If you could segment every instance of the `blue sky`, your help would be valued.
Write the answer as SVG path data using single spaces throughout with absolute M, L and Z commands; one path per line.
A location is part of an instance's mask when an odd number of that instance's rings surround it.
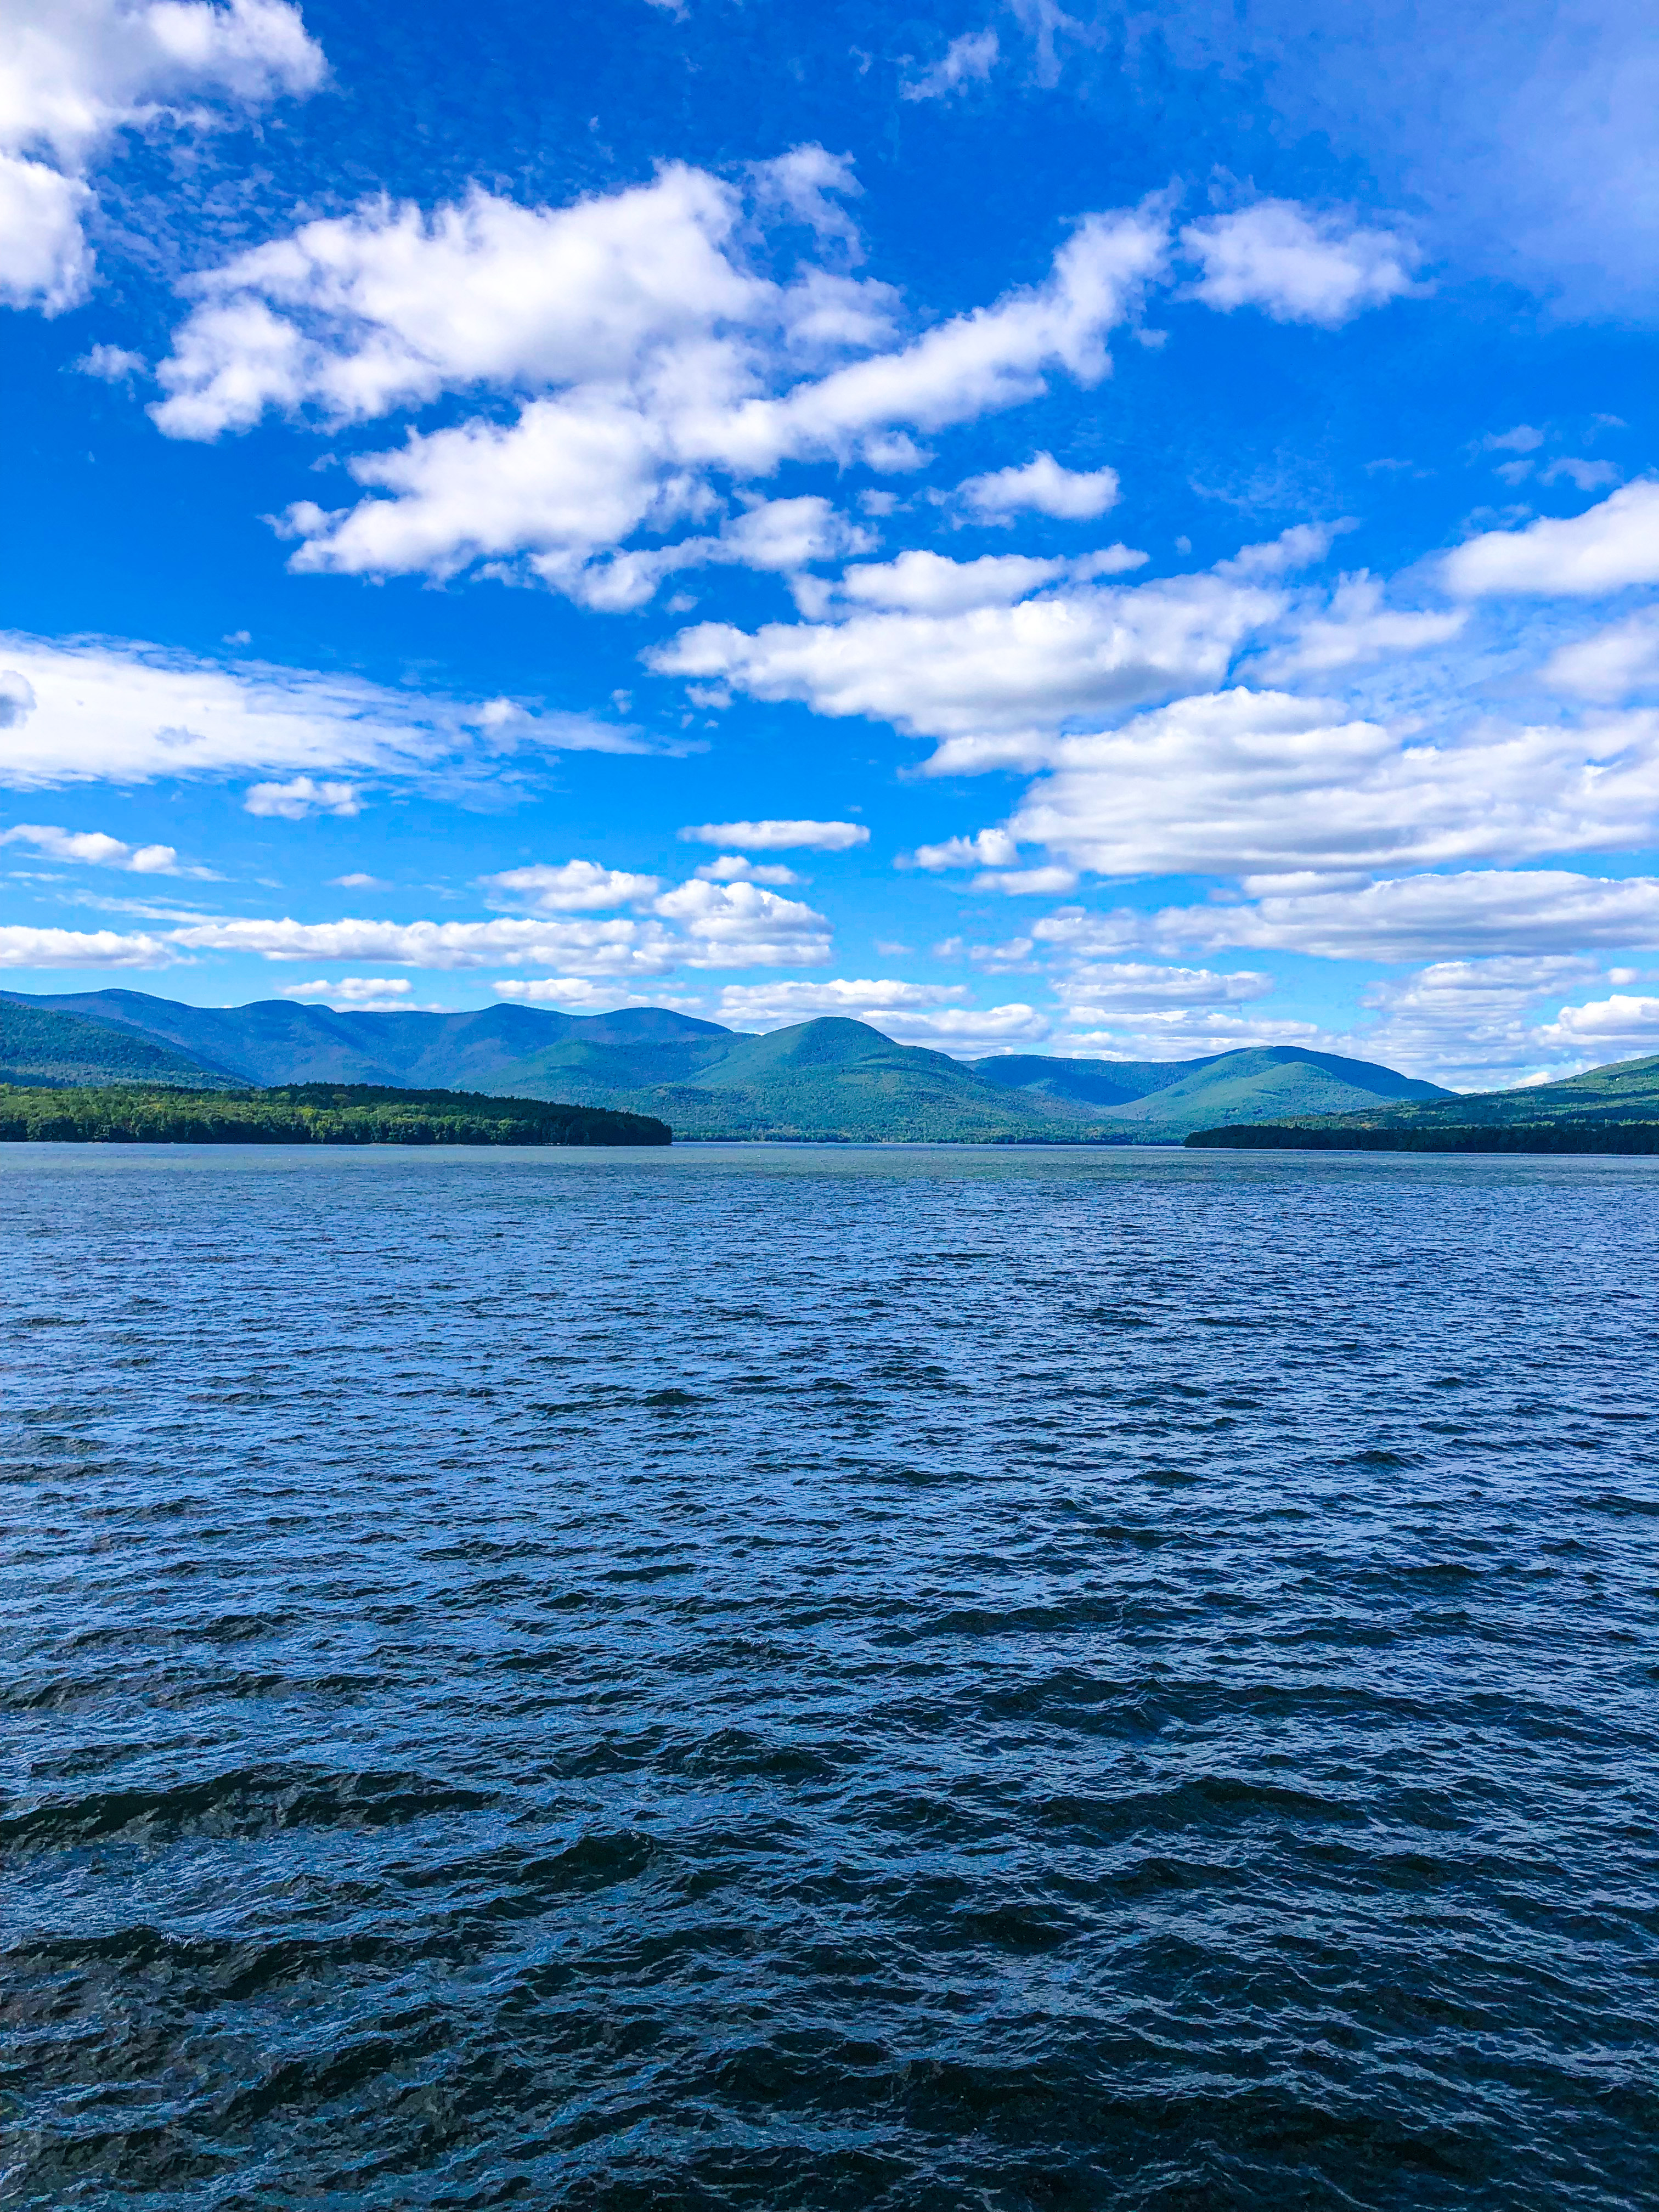
M 0 0 L 0 271 L 9 495 L 0 639 L 0 964 L 25 992 L 125 986 L 213 1005 L 280 995 L 340 1006 L 671 1004 L 748 1029 L 842 1012 L 942 1049 L 1178 1058 L 1260 1042 L 1358 1052 L 1454 1085 L 1512 1082 L 1659 1048 L 1659 517 L 1654 373 L 1659 43 L 1636 5 L 1444 6 L 1431 33 L 1404 3 L 1234 9 L 745 4 L 228 5 Z

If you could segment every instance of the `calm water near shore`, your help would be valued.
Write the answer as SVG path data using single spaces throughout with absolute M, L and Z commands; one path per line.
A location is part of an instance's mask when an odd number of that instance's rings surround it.
M 845 2208 L 847 2212 L 1651 2210 L 1659 2124 L 1659 1160 L 695 1146 L 660 1154 L 0 1146 L 0 1788 L 8 1880 L 0 1996 L 0 2203 L 58 2208 Z

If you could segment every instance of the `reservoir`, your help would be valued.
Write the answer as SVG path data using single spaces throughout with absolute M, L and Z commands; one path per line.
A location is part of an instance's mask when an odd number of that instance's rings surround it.
M 708 2212 L 1635 2211 L 1653 2206 L 1659 2124 L 1659 1160 L 692 1146 L 662 1152 L 0 1146 L 0 1787 L 6 1863 L 0 2202 L 112 2212 L 492 2207 Z

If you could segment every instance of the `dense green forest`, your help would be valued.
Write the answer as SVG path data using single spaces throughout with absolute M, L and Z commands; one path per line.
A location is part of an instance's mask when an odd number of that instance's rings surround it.
M 1507 1122 L 1464 1123 L 1441 1122 L 1425 1126 L 1348 1127 L 1258 1124 L 1212 1129 L 1190 1134 L 1184 1141 L 1188 1147 L 1234 1149 L 1381 1151 L 1419 1152 L 1499 1153 L 1532 1152 L 1632 1155 L 1659 1153 L 1659 1121 L 1556 1121 L 1528 1124 Z
M 0 1085 L 0 1141 L 253 1143 L 345 1145 L 665 1146 L 672 1140 L 668 1124 L 653 1118 L 591 1108 L 448 1091 L 416 1091 L 374 1085 L 313 1084 L 259 1091 L 189 1091 L 156 1085 L 52 1089 Z
M 1356 1113 L 1279 1118 L 1241 1127 L 1206 1128 L 1187 1137 L 1187 1144 L 1205 1147 L 1310 1149 L 1645 1153 L 1659 1149 L 1659 1054 L 1606 1066 L 1551 1084 L 1423 1102 L 1400 1102 Z

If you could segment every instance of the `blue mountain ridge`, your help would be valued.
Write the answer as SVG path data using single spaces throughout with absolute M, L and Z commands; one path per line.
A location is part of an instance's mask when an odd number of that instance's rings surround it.
M 214 1084 L 232 1077 L 253 1086 L 326 1082 L 467 1090 L 653 1114 L 668 1121 L 679 1136 L 919 1141 L 1176 1141 L 1193 1129 L 1231 1122 L 1370 1109 L 1386 1102 L 1442 1099 L 1452 1094 L 1375 1064 L 1290 1047 L 1255 1048 L 1183 1061 L 1137 1062 L 1024 1054 L 963 1061 L 925 1048 L 896 1044 L 868 1024 L 832 1016 L 754 1036 L 666 1009 L 645 1007 L 586 1016 L 506 1005 L 460 1013 L 340 1012 L 274 999 L 237 1007 L 198 1007 L 119 988 L 44 997 L 0 992 L 0 1005 L 36 1009 L 137 1036 L 196 1063 Z

